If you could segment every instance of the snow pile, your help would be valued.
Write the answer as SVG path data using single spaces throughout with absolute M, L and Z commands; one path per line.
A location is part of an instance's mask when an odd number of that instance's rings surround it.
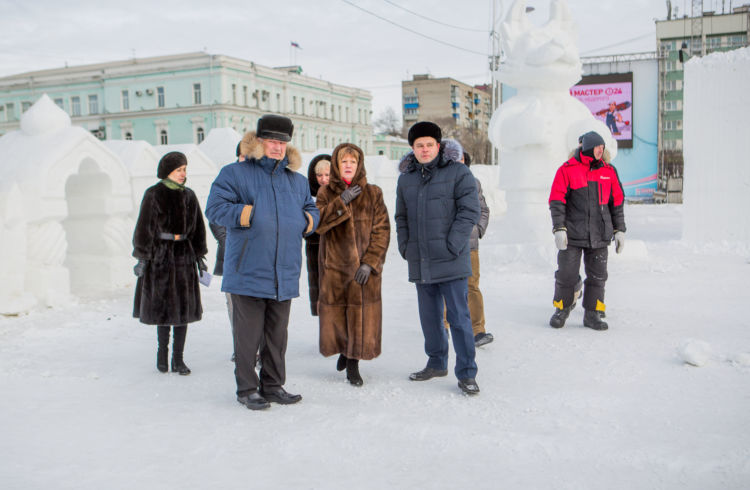
M 449 376 L 420 383 L 409 381 L 408 374 L 424 367 L 426 360 L 414 285 L 407 281 L 407 267 L 392 241 L 383 271 L 383 350 L 377 359 L 359 363 L 365 386 L 353 388 L 335 367 L 336 357 L 323 358 L 318 352 L 318 318 L 310 316 L 305 265 L 300 280 L 301 297 L 291 302 L 285 388 L 304 397 L 300 404 L 253 412 L 236 403 L 231 333 L 219 280 L 201 290 L 204 320 L 189 326 L 185 356 L 192 375 L 162 374 L 155 369 L 156 331 L 132 319 L 132 287 L 64 306 L 0 320 L 0 486 L 4 490 L 234 489 L 238 488 L 331 489 L 575 489 L 746 490 L 750 481 L 750 400 L 748 363 L 738 356 L 694 370 L 675 360 L 675 349 L 683 339 L 702 339 L 717 352 L 749 351 L 750 329 L 747 317 L 747 266 L 738 255 L 698 253 L 680 244 L 681 206 L 628 206 L 627 210 L 632 239 L 645 241 L 650 257 L 645 261 L 612 261 L 607 284 L 607 332 L 596 332 L 583 327 L 580 303 L 561 330 L 547 325 L 553 311 L 554 265 L 523 262 L 503 267 L 495 216 L 480 244 L 481 280 L 488 329 L 496 341 L 477 350 L 479 395 L 471 399 L 461 395 L 453 375 L 452 347 Z
M 678 348 L 678 354 L 681 360 L 686 363 L 693 366 L 700 367 L 705 365 L 713 358 L 713 353 L 709 344 L 700 340 L 688 339 Z
M 684 113 L 684 203 L 685 211 L 683 237 L 692 243 L 725 242 L 739 245 L 747 251 L 750 240 L 750 219 L 746 216 L 750 206 L 750 166 L 748 162 L 748 115 L 750 111 L 750 91 L 746 88 L 750 74 L 750 46 L 733 51 L 711 54 L 702 58 L 694 58 L 685 64 Z

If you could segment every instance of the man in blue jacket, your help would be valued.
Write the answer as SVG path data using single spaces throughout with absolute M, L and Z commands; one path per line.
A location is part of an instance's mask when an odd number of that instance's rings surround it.
M 210 222 L 226 227 L 226 234 L 222 291 L 232 294 L 237 400 L 253 410 L 268 408 L 269 402 L 292 404 L 301 400 L 301 396 L 285 392 L 285 353 L 287 345 L 287 329 L 292 298 L 299 296 L 298 288 L 301 265 L 302 237 L 313 232 L 319 222 L 319 213 L 311 197 L 307 179 L 296 171 L 301 165 L 300 152 L 287 144 L 293 133 L 293 122 L 286 117 L 268 114 L 258 119 L 257 132 L 248 132 L 241 141 L 241 154 L 246 156 L 245 160 L 224 166 L 212 185 L 206 207 L 206 214 Z M 259 378 L 255 371 L 255 355 L 259 348 L 262 366 Z
M 459 381 L 458 385 L 464 393 L 472 395 L 480 393 L 476 378 L 475 347 L 467 298 L 468 291 L 467 278 L 472 275 L 469 241 L 472 230 L 481 215 L 475 179 L 467 167 L 446 157 L 440 146 L 442 133 L 439 126 L 431 122 L 418 122 L 410 128 L 407 138 L 413 151 L 402 163 L 402 171 L 397 184 L 396 221 L 399 252 L 408 263 L 409 281 L 416 283 L 420 319 L 428 362 L 424 369 L 410 375 L 411 380 L 422 381 L 447 375 L 449 347 L 446 330 L 443 326 L 443 309 L 445 305 L 456 357 L 455 374 Z

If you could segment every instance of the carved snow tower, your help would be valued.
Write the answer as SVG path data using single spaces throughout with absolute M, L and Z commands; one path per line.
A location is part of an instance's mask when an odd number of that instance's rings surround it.
M 551 221 L 547 203 L 551 184 L 556 170 L 567 158 L 578 143 L 578 136 L 592 129 L 600 133 L 613 160 L 617 150 L 616 141 L 603 123 L 595 119 L 585 105 L 570 95 L 570 88 L 581 79 L 582 68 L 576 43 L 576 29 L 565 0 L 551 0 L 549 21 L 544 26 L 533 26 L 525 13 L 525 0 L 516 0 L 500 28 L 505 58 L 495 76 L 499 81 L 516 89 L 517 93 L 499 106 L 493 115 L 488 130 L 490 140 L 500 150 L 500 187 L 504 190 L 508 208 L 501 226 L 505 232 L 500 235 L 505 243 L 551 242 Z

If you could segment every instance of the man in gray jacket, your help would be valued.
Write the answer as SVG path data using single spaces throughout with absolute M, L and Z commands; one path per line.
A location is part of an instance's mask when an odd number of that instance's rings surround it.
M 446 376 L 449 348 L 447 334 L 443 324 L 443 309 L 445 304 L 456 357 L 455 374 L 459 381 L 458 385 L 464 393 L 472 395 L 479 393 L 476 377 L 475 348 L 467 299 L 467 278 L 471 276 L 469 239 L 472 229 L 479 219 L 479 202 L 475 180 L 467 167 L 444 156 L 440 144 L 442 137 L 440 128 L 432 122 L 418 122 L 409 129 L 408 140 L 414 152 L 407 158 L 397 185 L 396 220 L 399 252 L 408 263 L 409 281 L 416 283 L 420 320 L 425 340 L 425 351 L 428 357 L 427 365 L 423 370 L 410 374 L 410 380 L 423 381 L 436 377 Z

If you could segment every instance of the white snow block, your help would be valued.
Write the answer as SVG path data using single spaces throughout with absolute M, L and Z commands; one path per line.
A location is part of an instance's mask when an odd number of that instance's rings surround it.
M 678 355 L 683 362 L 692 366 L 701 367 L 707 364 L 711 359 L 713 355 L 712 350 L 709 344 L 703 341 L 692 339 L 687 339 L 678 349 Z

